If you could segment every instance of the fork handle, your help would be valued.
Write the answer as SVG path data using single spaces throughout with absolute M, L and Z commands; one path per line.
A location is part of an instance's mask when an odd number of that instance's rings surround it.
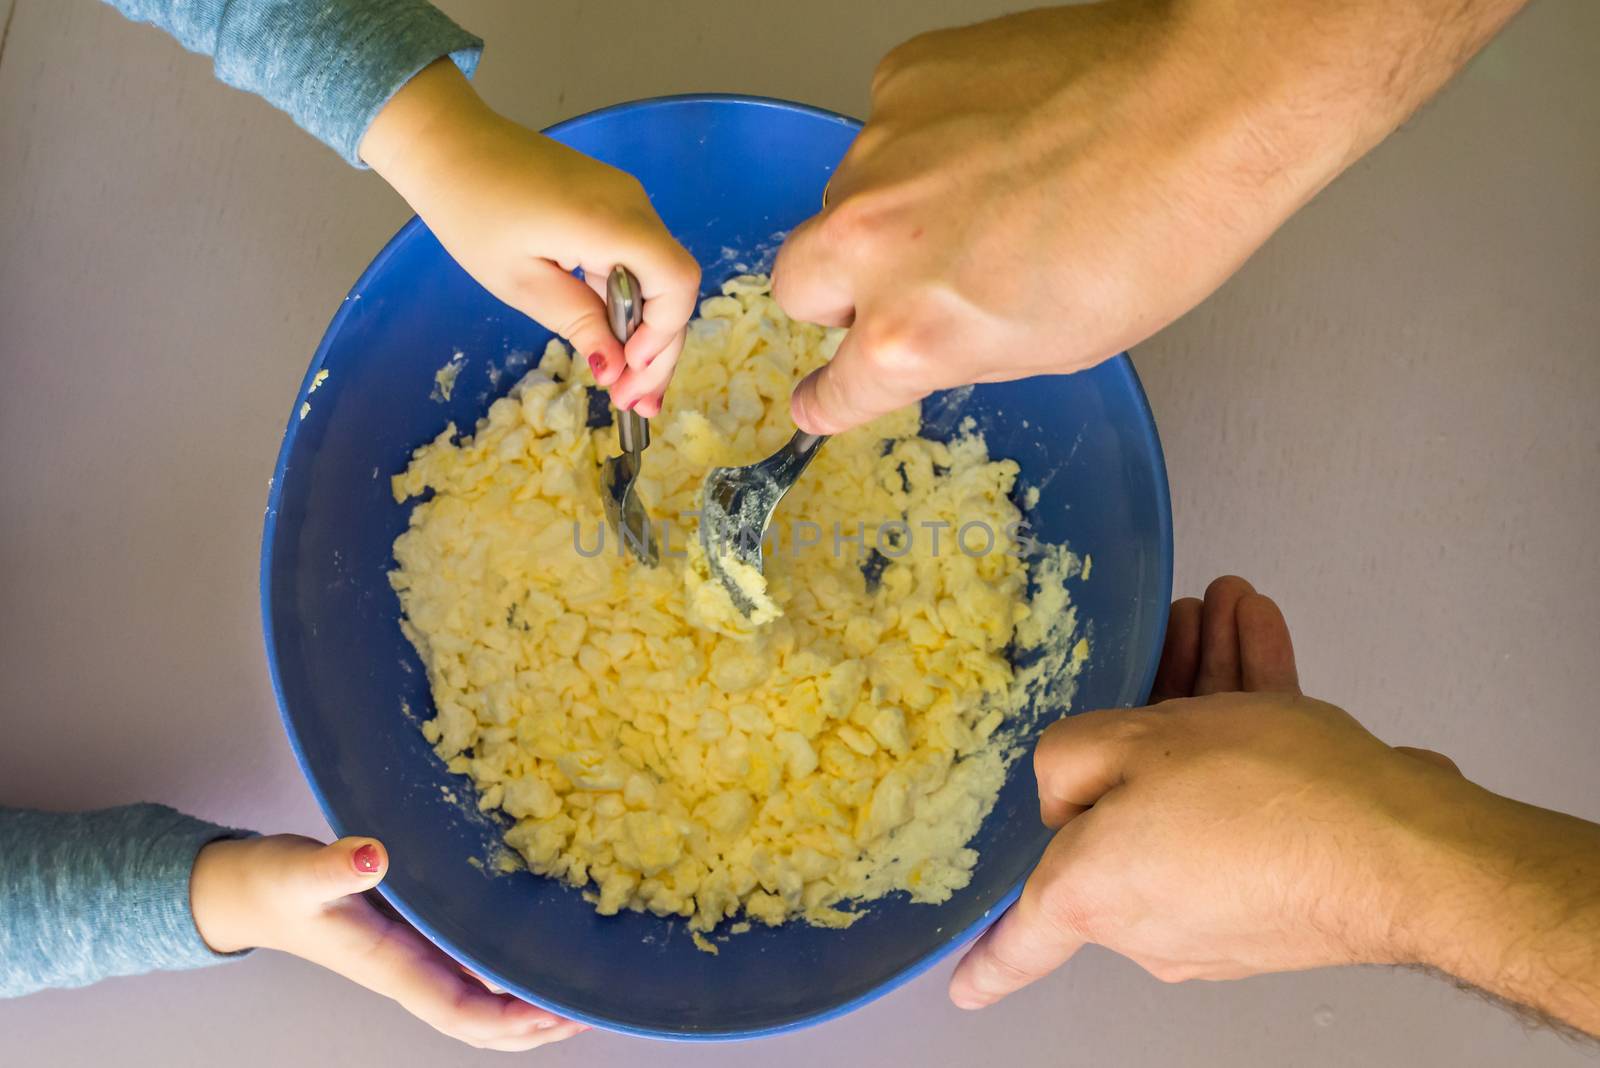
M 613 334 L 619 342 L 626 343 L 643 320 L 643 300 L 638 280 L 630 270 L 618 263 L 607 278 L 606 301 L 609 325 Z
M 606 302 L 609 324 L 613 334 L 619 342 L 626 343 L 643 320 L 643 301 L 638 280 L 625 266 L 617 264 L 607 278 Z M 638 460 L 641 453 L 651 443 L 648 420 L 634 411 L 617 411 L 616 424 L 619 445 L 623 452 Z
M 828 436 L 811 434 L 798 429 L 788 442 L 771 459 L 776 461 L 774 473 L 780 482 L 786 486 L 798 479 L 822 445 L 828 440 Z
M 648 420 L 633 410 L 617 412 L 617 431 L 619 444 L 624 453 L 636 456 L 650 444 L 650 433 Z

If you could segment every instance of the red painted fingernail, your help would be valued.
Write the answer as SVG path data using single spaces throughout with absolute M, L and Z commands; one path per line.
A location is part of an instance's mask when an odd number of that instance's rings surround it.
M 355 869 L 359 872 L 366 874 L 374 873 L 378 871 L 381 865 L 379 851 L 375 845 L 368 843 L 359 847 L 352 855 L 352 862 Z
M 599 352 L 588 355 L 588 363 L 593 374 L 598 376 L 605 367 L 605 359 Z

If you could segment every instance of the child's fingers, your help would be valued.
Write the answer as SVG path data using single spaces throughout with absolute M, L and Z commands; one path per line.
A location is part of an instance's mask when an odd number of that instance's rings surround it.
M 654 398 L 653 411 L 640 410 L 640 414 L 650 417 L 659 412 L 659 398 L 673 375 L 682 347 L 682 334 L 647 366 L 642 368 L 629 367 L 613 386 L 611 390 L 613 404 L 625 410 L 638 404 L 648 398 Z
M 661 388 L 665 387 L 680 360 L 686 339 L 686 330 L 682 330 L 652 362 L 646 370 L 658 370 L 662 375 Z
M 625 346 L 625 359 L 629 370 L 642 371 L 658 360 L 664 352 L 680 335 L 686 319 L 678 322 L 676 329 L 666 325 L 659 325 L 648 322 L 642 323 Z
M 366 892 L 379 884 L 386 873 L 388 858 L 383 846 L 374 839 L 362 837 L 348 837 L 305 853 L 299 861 L 300 869 L 290 883 L 307 904 L 326 904 L 348 896 Z
M 461 971 L 465 974 L 470 976 L 481 984 L 485 989 L 494 994 L 504 994 L 507 992 L 502 988 L 464 966 L 461 966 Z
M 622 348 L 610 331 L 604 300 L 588 285 L 548 260 L 532 263 L 520 278 L 509 303 L 566 339 L 591 369 L 597 384 L 609 388 L 625 369 Z
M 523 1052 L 568 1039 L 591 1029 L 586 1025 L 570 1021 L 550 1029 L 536 1032 L 529 1036 L 500 1040 L 493 1040 L 479 1044 L 479 1048 L 503 1052 Z
M 508 995 L 493 993 L 407 924 L 386 918 L 362 898 L 346 896 L 373 887 L 387 868 L 387 857 L 380 843 L 368 838 L 348 838 L 305 852 L 288 886 L 303 893 L 302 904 L 309 907 L 308 921 L 298 924 L 283 948 L 334 971 L 375 992 L 389 998 L 437 1030 L 478 1047 L 507 1042 L 516 1048 L 530 1048 L 572 1033 L 562 1017 Z
M 681 345 L 684 327 L 694 311 L 699 292 L 700 272 L 698 263 L 675 242 L 665 249 L 655 242 L 640 250 L 638 256 L 623 261 L 637 276 L 645 299 L 642 322 L 625 346 L 626 363 L 631 370 L 642 370 L 662 355 L 672 345 Z
M 362 953 L 318 961 L 373 991 L 397 1001 L 407 1011 L 442 1032 L 474 1044 L 541 1035 L 559 1029 L 566 1021 L 554 1014 L 509 996 L 490 993 L 475 979 L 460 972 L 455 963 L 415 931 L 399 923 L 385 922 L 379 937 Z

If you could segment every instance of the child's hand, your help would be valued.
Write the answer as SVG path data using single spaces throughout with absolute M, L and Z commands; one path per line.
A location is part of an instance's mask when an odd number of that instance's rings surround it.
M 383 915 L 361 895 L 381 882 L 387 867 L 386 851 L 373 839 L 344 838 L 328 846 L 293 834 L 272 837 L 216 841 L 202 848 L 191 875 L 191 905 L 197 928 L 208 945 L 219 953 L 259 947 L 288 952 L 329 969 L 391 999 L 439 1031 L 475 1047 L 507 1051 L 526 1050 L 564 1039 L 588 1029 L 510 996 L 492 992 L 406 924 Z
M 618 408 L 633 407 L 648 418 L 656 415 L 682 346 L 684 326 L 695 308 L 699 284 L 699 264 L 668 234 L 637 179 L 502 118 L 485 106 L 453 64 L 443 59 L 417 74 L 380 112 L 361 141 L 360 153 L 413 207 L 456 260 L 489 292 L 565 337 L 588 362 L 599 385 L 609 388 Z M 637 275 L 645 298 L 643 323 L 624 348 L 609 331 L 603 297 L 605 281 L 612 267 L 620 262 Z M 570 275 L 581 266 L 589 285 Z

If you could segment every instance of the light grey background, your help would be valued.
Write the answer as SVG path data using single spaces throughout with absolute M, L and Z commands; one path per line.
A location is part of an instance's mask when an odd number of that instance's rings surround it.
M 1216 573 L 1240 571 L 1281 601 L 1295 630 L 1308 691 L 1345 705 L 1388 740 L 1439 747 L 1492 789 L 1600 819 L 1600 726 L 1593 695 L 1600 600 L 1595 541 L 1600 428 L 1600 7 L 1591 0 L 1540 0 L 1437 101 L 1306 210 L 1209 303 L 1135 352 L 1169 454 L 1176 519 L 1178 590 L 1194 594 Z M 298 380 L 340 296 L 408 211 L 375 177 L 351 170 L 261 102 L 213 84 L 208 63 L 88 0 L 15 0 L 0 79 L 0 800 L 69 809 L 155 798 L 212 818 L 262 829 L 327 833 L 281 735 L 267 681 L 257 620 L 256 565 L 265 488 Z M 948 966 L 844 1020 L 755 1047 L 681 1048 L 593 1034 L 538 1055 L 550 1065 L 696 1064 L 1335 1065 L 1580 1064 L 1590 1055 L 1422 975 L 1373 970 L 1326 971 L 1219 985 L 1162 986 L 1114 955 L 1091 948 L 1053 978 L 978 1016 L 959 1013 L 943 999 Z M 1005 11 L 1005 1 L 460 2 L 443 5 L 490 42 L 478 84 L 491 102 L 534 127 L 620 99 L 691 90 L 764 92 L 861 114 L 875 58 L 911 32 Z M 497 1060 L 441 1039 L 387 1003 L 298 961 L 262 954 L 227 969 L 132 979 L 0 1004 L 0 1063 L 58 1065 L 488 1064 Z

